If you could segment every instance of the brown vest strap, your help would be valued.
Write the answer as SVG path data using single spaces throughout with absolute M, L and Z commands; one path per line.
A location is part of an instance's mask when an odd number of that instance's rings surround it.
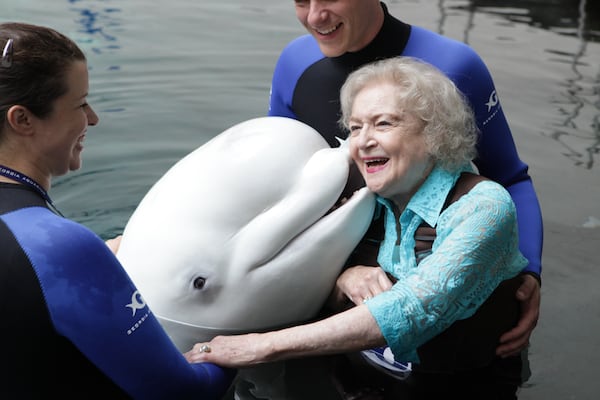
M 488 179 L 480 175 L 467 172 L 463 172 L 460 176 L 455 185 L 448 194 L 445 202 L 442 211 L 472 189 L 477 183 Z M 432 244 L 436 237 L 436 229 L 426 223 L 422 223 L 417 229 L 415 233 L 415 254 L 418 263 L 425 257 L 431 253 Z

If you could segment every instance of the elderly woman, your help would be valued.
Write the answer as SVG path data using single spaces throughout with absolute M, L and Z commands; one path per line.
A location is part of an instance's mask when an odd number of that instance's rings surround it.
M 292 358 L 357 351 L 385 345 L 389 346 L 396 359 L 415 362 L 415 370 L 408 381 L 403 383 L 403 398 L 424 398 L 428 395 L 460 396 L 465 399 L 472 392 L 474 398 L 496 398 L 500 392 L 506 394 L 503 398 L 514 398 L 519 381 L 501 382 L 494 378 L 497 358 L 491 345 L 489 356 L 455 370 L 448 368 L 441 351 L 432 355 L 419 352 L 452 326 L 456 321 L 469 319 L 502 282 L 516 275 L 527 262 L 519 251 L 515 208 L 510 196 L 502 186 L 490 180 L 477 179 L 473 188 L 456 200 L 451 192 L 463 175 L 473 179 L 470 161 L 475 157 L 477 133 L 472 113 L 464 98 L 451 81 L 435 67 L 413 59 L 400 57 L 369 64 L 350 74 L 341 91 L 342 123 L 350 132 L 350 152 L 369 189 L 377 194 L 385 231 L 377 257 L 378 267 L 359 265 L 350 267 L 342 273 L 332 294 L 334 300 L 350 299 L 356 306 L 317 322 L 266 333 L 216 337 L 209 343 L 198 343 L 186 355 L 189 361 L 209 361 L 226 366 L 239 367 Z M 435 229 L 436 237 L 430 253 L 418 260 L 415 253 L 415 232 L 424 222 Z M 496 344 L 503 329 L 491 332 L 484 329 L 485 323 L 460 328 L 474 330 L 471 335 L 496 335 L 489 339 Z M 513 314 L 512 306 L 497 301 L 494 310 L 496 317 Z M 466 347 L 471 343 L 452 344 Z M 421 363 L 421 353 L 427 358 Z
M 63 217 L 53 205 L 49 194 L 52 178 L 81 168 L 85 137 L 100 120 L 88 102 L 88 68 L 85 55 L 71 39 L 50 28 L 22 23 L 1 23 L 0 28 L 0 304 L 4 324 L 1 332 L 3 373 L 0 377 L 0 398 L 72 398 L 215 399 L 221 398 L 231 381 L 231 373 L 213 365 L 201 364 L 190 365 L 170 340 L 113 254 L 101 239 L 86 228 Z

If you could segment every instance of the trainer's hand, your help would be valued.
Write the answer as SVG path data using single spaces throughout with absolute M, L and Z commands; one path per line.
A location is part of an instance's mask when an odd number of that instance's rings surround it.
M 541 298 L 539 281 L 536 278 L 528 274 L 523 274 L 521 285 L 515 294 L 521 305 L 521 315 L 517 325 L 511 330 L 503 334 L 500 338 L 500 344 L 495 351 L 497 355 L 504 358 L 518 354 L 528 346 L 531 334 L 536 326 L 539 318 Z
M 120 244 L 122 237 L 122 235 L 120 235 L 116 237 L 115 238 L 106 240 L 105 242 L 106 244 L 115 255 L 117 254 Z

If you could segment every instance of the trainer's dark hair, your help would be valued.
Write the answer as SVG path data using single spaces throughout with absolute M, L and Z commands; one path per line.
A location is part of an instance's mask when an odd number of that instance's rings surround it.
M 0 24 L 0 132 L 4 126 L 8 109 L 14 105 L 24 106 L 39 118 L 44 118 L 52 112 L 54 101 L 68 91 L 66 79 L 68 68 L 76 61 L 86 61 L 85 55 L 75 42 L 64 35 L 50 28 L 25 23 L 10 22 Z

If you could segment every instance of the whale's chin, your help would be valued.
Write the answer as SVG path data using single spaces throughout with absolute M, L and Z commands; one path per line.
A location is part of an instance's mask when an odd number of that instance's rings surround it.
M 267 331 L 282 328 L 285 326 L 280 326 L 264 327 L 260 329 L 233 329 L 209 327 L 196 325 L 157 316 L 158 320 L 165 330 L 179 351 L 184 352 L 189 351 L 195 343 L 209 341 L 216 336 L 223 335 L 233 335 L 254 332 Z

